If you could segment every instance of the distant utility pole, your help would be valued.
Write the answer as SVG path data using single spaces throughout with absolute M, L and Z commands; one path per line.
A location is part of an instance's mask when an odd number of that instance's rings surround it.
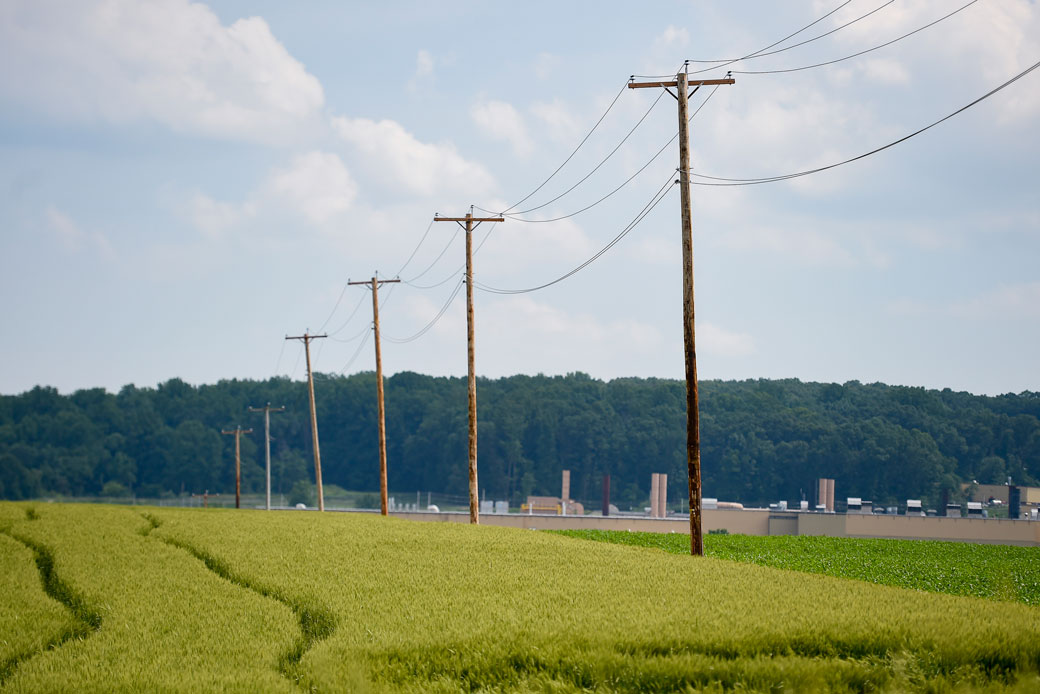
M 243 430 L 239 425 L 233 430 L 222 430 L 222 435 L 235 435 L 235 470 L 236 492 L 236 500 L 235 507 L 240 509 L 240 436 L 243 434 L 249 434 L 253 432 L 253 429 Z
M 479 524 L 479 503 L 477 481 L 477 438 L 476 393 L 474 350 L 473 270 L 472 263 L 472 230 L 482 222 L 504 222 L 504 217 L 492 217 L 478 218 L 473 216 L 472 211 L 463 217 L 434 217 L 436 222 L 456 222 L 466 230 L 466 280 L 468 356 L 468 392 L 469 414 L 469 480 L 470 524 Z
M 299 340 L 304 341 L 308 376 L 308 385 L 311 423 L 313 452 L 315 466 L 317 498 L 319 511 L 324 511 L 324 503 L 318 433 L 316 419 L 316 412 L 313 377 L 309 347 L 310 340 L 326 338 L 328 334 L 316 335 L 305 334 L 301 336 L 286 336 L 285 340 Z
M 377 394 L 378 428 L 380 472 L 381 514 L 386 516 L 388 512 L 387 467 L 385 425 L 384 392 L 382 371 L 378 305 L 378 288 L 380 284 L 393 283 L 399 283 L 400 279 L 386 280 L 380 280 L 375 276 L 369 281 L 348 281 L 348 285 L 369 285 L 372 291 L 373 313 L 373 324 L 375 347 Z
M 271 412 L 280 412 L 285 410 L 284 406 L 276 408 L 272 408 L 269 402 L 263 408 L 255 408 L 251 406 L 247 409 L 251 412 L 258 412 L 263 411 L 265 415 L 265 453 L 266 475 L 266 498 L 265 509 L 270 511 L 271 505 L 271 473 L 269 416 Z
M 681 223 L 683 266 L 683 317 L 686 377 L 687 387 L 687 449 L 690 514 L 691 554 L 695 556 L 703 556 L 702 522 L 698 385 L 696 362 L 695 335 L 692 218 L 690 194 L 690 174 L 688 98 L 702 86 L 735 84 L 735 80 L 728 77 L 723 79 L 689 80 L 685 70 L 677 74 L 675 81 L 629 83 L 629 88 L 665 88 L 678 102 L 681 203 Z M 689 92 L 690 85 L 694 87 L 693 92 Z M 672 92 L 670 87 L 675 87 L 677 92 Z

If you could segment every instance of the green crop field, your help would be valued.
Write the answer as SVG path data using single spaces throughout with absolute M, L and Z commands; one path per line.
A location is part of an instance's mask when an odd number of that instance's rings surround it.
M 855 579 L 905 588 L 1020 602 L 1040 606 L 1040 548 L 933 541 L 882 539 L 859 539 L 807 536 L 777 536 L 709 535 L 705 537 L 705 554 L 709 556 L 805 572 Z M 553 531 L 576 538 L 659 549 L 670 553 L 688 555 L 690 551 L 690 535 L 638 532 L 588 530 Z
M 699 559 L 615 544 L 577 541 L 557 534 L 445 523 L 416 523 L 366 514 L 139 508 L 49 504 L 0 504 L 0 543 L 5 592 L 1 598 L 2 689 L 13 691 L 623 692 L 722 691 L 799 692 L 1040 692 L 1040 611 L 1022 603 L 931 593 L 708 557 Z

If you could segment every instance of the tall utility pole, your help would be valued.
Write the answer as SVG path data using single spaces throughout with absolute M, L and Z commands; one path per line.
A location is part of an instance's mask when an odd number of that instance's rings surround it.
M 272 408 L 269 401 L 263 408 L 255 408 L 251 406 L 247 409 L 251 412 L 258 412 L 263 411 L 265 415 L 265 452 L 266 474 L 266 500 L 265 509 L 270 511 L 271 505 L 271 470 L 270 447 L 270 412 L 280 412 L 285 410 L 284 406 L 277 408 Z
M 393 283 L 399 283 L 400 279 L 386 280 L 380 280 L 375 276 L 369 281 L 352 282 L 348 280 L 348 285 L 369 285 L 372 291 L 373 313 L 373 324 L 375 348 L 377 391 L 378 428 L 380 472 L 381 513 L 385 517 L 388 512 L 387 467 L 385 424 L 384 391 L 382 371 L 378 306 L 378 288 L 380 284 Z
M 299 340 L 304 341 L 308 376 L 308 384 L 312 437 L 313 453 L 315 465 L 316 487 L 319 511 L 324 511 L 324 504 L 318 432 L 317 428 L 313 376 L 309 347 L 310 341 L 316 339 L 326 338 L 328 334 L 316 335 L 305 334 L 301 336 L 286 336 L 286 340 Z
M 681 221 L 683 276 L 683 317 L 686 379 L 687 385 L 687 449 L 690 514 L 691 555 L 703 556 L 702 522 L 698 384 L 697 375 L 695 341 L 694 294 L 692 219 L 690 193 L 690 174 L 688 98 L 702 86 L 735 84 L 735 80 L 728 77 L 723 79 L 689 80 L 685 70 L 677 74 L 675 81 L 630 83 L 628 88 L 664 88 L 676 98 L 678 106 L 681 201 Z M 670 87 L 676 87 L 676 92 L 672 93 Z M 689 92 L 689 86 L 694 86 L 693 92 Z
M 222 435 L 235 435 L 235 466 L 236 500 L 235 507 L 240 509 L 240 436 L 243 434 L 249 434 L 253 432 L 253 429 L 243 430 L 240 425 L 233 430 L 222 430 Z
M 472 242 L 472 232 L 481 222 L 504 222 L 504 217 L 494 217 L 478 218 L 473 216 L 472 211 L 463 217 L 434 217 L 436 222 L 456 222 L 466 230 L 466 277 L 468 360 L 469 445 L 468 455 L 469 474 L 470 524 L 479 524 L 479 503 L 477 481 L 477 433 L 474 331 Z

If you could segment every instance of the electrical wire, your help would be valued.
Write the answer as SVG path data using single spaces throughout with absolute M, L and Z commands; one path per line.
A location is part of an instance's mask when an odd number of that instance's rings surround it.
M 295 374 L 299 366 L 299 364 L 304 352 L 304 347 L 301 343 L 300 350 L 298 353 L 297 359 L 294 365 L 293 370 L 289 377 L 290 382 L 295 376 Z
M 980 0 L 970 0 L 969 2 L 953 11 L 929 23 L 903 35 L 889 41 L 873 47 L 841 58 L 814 64 L 792 68 L 755 71 L 745 71 L 733 70 L 734 74 L 754 75 L 759 74 L 774 74 L 796 72 L 830 65 L 863 55 L 891 45 L 931 27 L 955 15 L 979 1 Z
M 393 276 L 398 277 L 411 262 L 427 237 L 433 226 L 436 217 L 430 219 L 430 221 L 424 233 L 408 258 L 398 271 Z
M 331 336 L 335 336 L 347 327 L 360 308 L 364 300 L 364 295 L 362 295 L 355 307 L 341 325 L 335 330 L 328 334 Z M 321 333 L 321 330 L 317 331 Z
M 803 46 L 828 36 L 869 17 L 895 2 L 895 0 L 889 0 L 882 5 L 848 22 L 817 36 L 774 51 L 758 52 L 730 61 L 690 61 L 693 62 L 722 62 L 726 64 L 719 65 L 696 71 L 690 74 L 696 74 L 723 67 L 732 63 L 774 55 Z
M 452 244 L 459 233 L 459 229 L 457 227 L 453 234 L 440 252 L 431 264 L 427 266 L 425 270 L 410 279 L 406 280 L 402 279 L 403 283 L 420 288 L 432 288 L 430 287 L 424 287 L 419 285 L 415 285 L 414 282 L 427 274 L 440 260 Z M 432 285 L 436 287 L 440 285 Z
M 696 74 L 719 69 L 740 61 L 772 54 L 766 52 L 803 32 L 837 12 L 849 4 L 852 0 L 847 1 L 805 26 L 783 38 L 763 48 L 739 58 L 733 59 L 709 60 L 690 60 L 689 63 L 721 63 L 716 65 L 689 73 Z M 778 53 L 817 39 L 811 39 L 800 44 L 772 52 Z M 886 4 L 890 4 L 895 0 L 890 0 Z M 840 27 L 829 33 L 844 27 Z M 816 38 L 822 38 L 826 34 Z
M 506 209 L 508 211 L 522 204 L 540 190 L 562 170 L 565 165 L 572 159 L 600 125 L 612 109 L 621 96 L 627 89 L 627 80 L 604 112 L 585 136 L 574 149 L 552 174 L 523 198 Z
M 705 182 L 693 181 L 694 185 L 709 186 L 734 186 L 762 184 L 792 179 L 824 171 L 857 161 L 895 146 L 912 138 L 956 116 L 997 93 L 1025 76 L 1040 67 L 1039 61 L 997 87 L 962 107 L 924 127 L 885 145 L 851 158 L 825 166 L 794 173 L 776 176 L 748 179 L 728 178 L 698 174 L 690 174 L 695 177 L 706 179 L 714 182 Z
M 368 339 L 366 336 L 366 339 L 361 342 L 350 359 L 339 372 L 340 376 L 344 374 L 346 370 L 350 368 L 356 360 L 367 343 Z
M 618 144 L 590 171 L 569 188 L 550 200 L 537 206 L 511 213 L 511 219 L 513 215 L 523 215 L 543 208 L 557 201 L 571 192 L 598 171 L 624 144 L 645 120 L 661 100 L 666 92 L 662 90 L 643 115 Z M 501 216 L 505 214 L 508 210 L 497 213 Z
M 318 333 L 322 332 L 337 310 L 349 286 L 349 279 L 347 284 L 345 283 L 342 290 L 329 315 L 321 325 L 317 331 Z
M 678 133 L 676 133 L 645 164 L 638 169 L 625 181 L 602 197 L 585 207 L 565 215 L 544 219 L 525 219 L 508 214 L 503 215 L 513 221 L 532 223 L 542 223 L 560 221 L 580 214 L 602 203 L 625 187 L 646 169 L 678 139 Z M 689 118 L 688 123 L 692 120 L 708 102 L 720 87 L 716 85 L 714 88 Z M 479 207 L 475 208 L 485 212 L 491 212 Z
M 351 337 L 343 339 L 337 338 L 330 335 L 328 338 L 336 342 L 346 344 L 355 341 L 361 337 L 370 330 L 371 330 L 371 326 L 367 326 L 359 332 Z
M 287 340 L 282 340 L 281 347 L 274 372 L 275 376 L 277 376 L 279 372 L 280 366 L 281 361 L 283 357 Z
M 606 245 L 596 253 L 578 266 L 552 281 L 533 287 L 522 289 L 502 289 L 475 282 L 474 286 L 478 289 L 490 293 L 505 295 L 514 295 L 534 292 L 549 287 L 565 280 L 589 266 L 616 245 L 629 233 L 665 198 L 673 185 L 672 174 L 670 173 L 668 179 L 662 187 L 656 191 L 652 198 L 626 227 Z
M 419 285 L 412 282 L 402 280 L 403 283 L 418 289 L 431 289 L 439 287 L 445 284 L 452 279 L 465 269 L 464 263 L 454 271 L 438 282 L 430 285 Z M 479 252 L 490 236 L 492 232 L 497 225 L 497 222 L 493 222 L 485 234 L 483 238 L 474 249 L 473 253 L 474 257 Z M 477 209 L 483 209 L 475 207 Z
M 382 336 L 391 343 L 400 344 L 405 344 L 417 340 L 427 333 L 443 316 L 456 297 L 461 287 L 465 284 L 464 278 L 460 278 L 448 299 L 433 319 L 416 333 L 406 338 L 394 338 L 386 335 Z

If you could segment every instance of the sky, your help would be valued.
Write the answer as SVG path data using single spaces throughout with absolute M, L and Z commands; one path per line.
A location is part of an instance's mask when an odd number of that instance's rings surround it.
M 696 175 L 752 180 L 838 163 L 893 142 L 956 111 L 1040 61 L 1040 8 L 1030 0 L 978 0 L 952 16 L 895 43 L 840 62 L 793 72 L 769 72 L 828 62 L 882 45 L 961 8 L 969 0 L 717 0 L 652 2 L 323 2 L 134 0 L 3 0 L 0 6 L 0 355 L 0 392 L 11 394 L 45 384 L 59 389 L 149 387 L 176 377 L 196 385 L 234 378 L 306 377 L 301 343 L 285 336 L 328 333 L 311 344 L 315 371 L 346 374 L 374 370 L 371 291 L 346 281 L 401 278 L 380 288 L 383 370 L 461 376 L 467 372 L 463 231 L 432 217 L 510 211 L 507 221 L 474 230 L 476 369 L 480 376 L 584 372 L 596 377 L 683 377 L 682 282 L 676 99 L 658 89 L 626 89 L 630 75 L 674 75 L 679 68 L 709 79 L 734 70 L 735 85 L 701 89 L 690 98 L 692 168 Z M 790 378 L 839 383 L 854 380 L 998 394 L 1040 388 L 1040 79 L 1038 69 L 971 108 L 908 141 L 850 164 L 791 180 L 746 186 L 692 186 L 698 371 L 702 379 Z M 639 222 L 594 263 L 546 289 L 503 296 L 486 290 L 535 288 L 567 274 L 605 247 L 637 218 Z M 824 35 L 803 45 L 725 65 L 684 61 L 727 60 L 781 49 Z

